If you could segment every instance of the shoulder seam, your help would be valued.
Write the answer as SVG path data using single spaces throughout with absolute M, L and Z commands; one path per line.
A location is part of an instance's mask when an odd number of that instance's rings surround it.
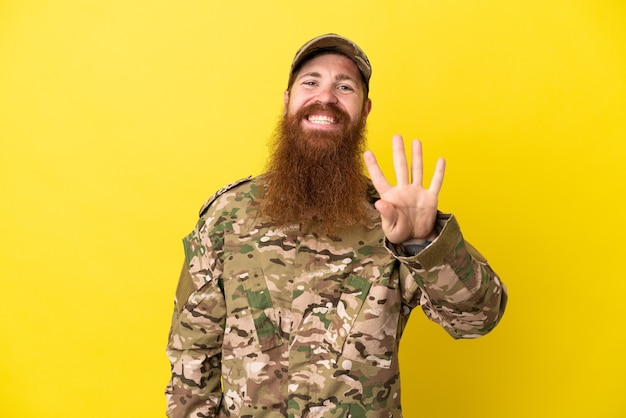
M 249 181 L 252 179 L 252 176 L 247 176 L 247 177 L 240 179 L 225 186 L 216 191 L 212 196 L 207 199 L 201 207 L 199 211 L 199 217 L 202 217 L 213 202 L 221 195 L 239 185 Z

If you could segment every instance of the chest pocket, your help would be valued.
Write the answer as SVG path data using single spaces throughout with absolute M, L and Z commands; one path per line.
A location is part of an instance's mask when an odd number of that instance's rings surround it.
M 344 344 L 342 353 L 344 357 L 356 361 L 370 364 L 377 367 L 389 368 L 397 346 L 396 339 L 401 308 L 400 297 L 398 289 L 381 283 L 373 283 L 349 332 Z
M 324 324 L 325 332 L 320 337 L 319 344 L 328 347 L 329 351 L 339 354 L 343 357 L 355 361 L 383 368 L 389 368 L 396 348 L 396 336 L 400 310 L 399 293 L 397 288 L 388 286 L 382 281 L 371 282 L 367 279 L 359 275 L 351 274 L 346 278 L 341 287 L 341 294 L 332 308 L 315 310 L 304 324 L 300 334 L 300 339 L 314 339 L 316 326 L 320 328 Z M 315 321 L 310 318 L 317 317 Z
M 263 272 L 260 268 L 251 272 L 246 272 L 224 282 L 225 295 L 227 295 L 226 304 L 227 311 L 226 324 L 222 349 L 223 355 L 226 360 L 268 350 L 282 344 L 275 312 Z

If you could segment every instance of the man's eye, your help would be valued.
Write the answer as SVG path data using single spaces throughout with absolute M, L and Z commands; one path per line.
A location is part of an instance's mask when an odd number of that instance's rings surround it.
M 308 86 L 315 86 L 316 84 L 316 82 L 314 81 L 305 81 L 301 84 Z
M 347 85 L 339 85 L 338 88 L 342 91 L 349 92 L 354 90 L 351 86 Z

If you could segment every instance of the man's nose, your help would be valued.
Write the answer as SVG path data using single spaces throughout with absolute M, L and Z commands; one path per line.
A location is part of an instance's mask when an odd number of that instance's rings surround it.
M 338 103 L 338 98 L 335 90 L 333 86 L 325 87 L 320 89 L 316 97 L 316 101 L 322 104 L 326 104 L 330 103 L 334 104 Z

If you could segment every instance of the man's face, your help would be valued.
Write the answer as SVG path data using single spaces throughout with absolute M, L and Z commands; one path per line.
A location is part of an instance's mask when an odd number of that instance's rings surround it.
M 267 185 L 261 211 L 279 225 L 301 224 L 305 228 L 314 227 L 321 231 L 336 231 L 342 228 L 367 222 L 367 186 L 363 170 L 362 159 L 366 118 L 371 108 L 370 100 L 366 99 L 358 69 L 352 60 L 342 55 L 326 54 L 315 57 L 306 62 L 298 73 L 289 91 L 285 95 L 285 113 L 278 127 L 266 177 Z
M 317 56 L 304 63 L 300 69 L 289 91 L 285 92 L 284 98 L 286 116 L 291 117 L 299 114 L 300 119 L 299 123 L 301 128 L 304 132 L 319 133 L 336 133 L 346 128 L 348 124 L 358 122 L 361 118 L 366 119 L 371 107 L 371 101 L 365 98 L 365 93 L 358 68 L 352 60 L 342 55 L 329 53 Z M 345 115 L 350 119 L 345 121 Z M 333 111 L 335 107 L 339 112 Z

